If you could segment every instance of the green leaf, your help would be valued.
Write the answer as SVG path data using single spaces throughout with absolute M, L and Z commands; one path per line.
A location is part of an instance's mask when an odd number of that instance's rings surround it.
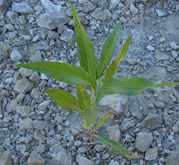
M 101 140 L 106 144 L 110 146 L 110 148 L 116 152 L 117 153 L 124 157 L 132 159 L 141 159 L 142 157 L 143 156 L 133 154 L 124 147 L 119 143 L 108 138 L 102 136 L 96 135 L 95 136 Z
M 100 119 L 97 124 L 95 129 L 96 131 L 100 128 L 109 120 L 112 115 L 112 113 L 110 112 L 106 113 L 100 118 Z
M 159 84 L 143 78 L 135 77 L 122 77 L 120 78 L 111 78 L 104 80 L 103 85 L 103 92 L 106 94 L 114 94 L 118 93 L 127 95 L 131 96 L 140 94 L 141 93 L 146 89 L 155 87 L 170 86 L 179 85 L 179 83 L 178 82 L 174 83 L 165 83 Z
M 83 86 L 76 86 L 77 96 L 79 101 L 83 107 L 84 108 L 88 106 L 90 104 L 91 100 L 89 95 L 86 90 Z
M 97 113 L 99 112 L 99 108 L 97 106 L 93 105 L 90 104 L 90 105 L 86 107 L 83 111 L 81 115 L 83 119 L 83 127 L 86 129 L 91 129 L 94 125 L 95 123 L 96 125 L 97 119 Z
M 63 63 L 57 62 L 34 62 L 36 63 L 22 64 L 16 65 L 19 67 L 23 67 L 28 69 L 46 74 L 46 75 L 59 81 L 65 82 L 70 84 L 79 85 L 90 85 L 90 80 L 88 75 L 83 68 L 79 67 L 75 66 L 77 65 Z
M 94 86 L 96 81 L 97 71 L 98 65 L 97 60 L 95 56 L 95 50 L 93 44 L 89 38 L 80 22 L 80 20 L 76 11 L 74 7 L 69 3 L 70 6 L 72 10 L 73 17 L 75 30 L 75 34 L 78 48 L 79 57 L 81 66 L 88 72 L 90 76 L 93 83 Z
M 95 102 L 97 105 L 104 95 L 103 90 L 102 86 L 103 88 L 103 81 L 101 79 L 97 79 L 97 91 L 96 102 Z
M 104 79 L 110 78 L 114 76 L 116 73 L 121 62 L 125 57 L 128 51 L 129 46 L 132 36 L 133 35 L 131 35 L 124 44 L 121 49 L 121 50 L 118 55 L 113 61 L 108 68 L 104 74 Z
M 77 97 L 75 97 L 70 93 L 64 90 L 58 89 L 50 89 L 43 91 L 46 92 L 51 99 L 55 100 L 57 104 L 61 107 L 66 110 L 75 111 L 82 112 L 82 108 L 81 108 L 80 104 L 76 98 Z
M 114 53 L 117 42 L 119 37 L 120 29 L 120 23 L 119 23 L 110 34 L 106 40 L 105 40 L 102 50 L 100 58 L 100 63 L 99 67 L 98 78 L 100 78 L 101 74 L 102 74 L 106 67 L 110 62 Z

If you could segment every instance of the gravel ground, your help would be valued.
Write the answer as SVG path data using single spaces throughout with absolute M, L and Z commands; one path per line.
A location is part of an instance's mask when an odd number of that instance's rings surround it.
M 138 96 L 132 97 L 128 97 L 120 95 L 106 96 L 99 104 L 106 110 L 111 109 L 117 113 L 111 120 L 106 123 L 104 127 L 99 130 L 99 133 L 112 138 L 120 142 L 132 152 L 143 156 L 142 160 L 128 160 L 116 154 L 100 141 L 96 141 L 95 147 L 91 149 L 88 136 L 78 134 L 78 130 L 82 130 L 82 122 L 78 113 L 65 111 L 57 106 L 42 90 L 54 87 L 61 88 L 69 91 L 75 94 L 74 86 L 53 80 L 45 75 L 21 68 L 17 68 L 14 64 L 42 61 L 58 61 L 71 63 L 79 65 L 79 61 L 77 55 L 77 49 L 74 37 L 74 31 L 71 11 L 69 6 L 65 0 L 53 0 L 52 11 L 48 10 L 44 0 L 0 0 L 0 118 L 0 164 L 5 165 L 79 165 L 163 165 L 177 165 L 179 160 L 179 87 L 170 87 L 151 89 Z M 128 0 L 69 0 L 78 11 L 82 23 L 95 46 L 98 60 L 100 53 L 102 44 L 109 33 L 121 19 L 122 23 L 121 28 L 121 32 L 115 54 L 120 50 L 121 46 L 131 33 L 133 36 L 127 57 L 122 63 L 117 76 L 141 76 L 157 82 L 175 81 L 179 81 L 179 58 L 178 54 L 179 46 L 179 2 L 176 0 Z

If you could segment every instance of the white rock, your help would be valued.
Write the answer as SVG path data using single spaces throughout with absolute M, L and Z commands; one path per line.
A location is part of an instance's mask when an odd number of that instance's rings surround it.
M 172 49 L 177 50 L 178 46 L 177 45 L 175 42 L 171 42 L 170 45 Z
M 149 45 L 148 44 L 147 49 L 150 51 L 154 51 L 155 49 L 153 46 Z
M 159 17 L 166 16 L 167 14 L 168 13 L 159 9 L 156 9 L 156 12 Z
M 130 10 L 132 14 L 137 14 L 138 13 L 138 9 L 133 5 L 135 4 L 130 4 Z
M 43 80 L 48 80 L 49 78 L 46 74 L 42 73 L 41 74 L 40 78 Z
M 139 151 L 144 152 L 148 149 L 153 140 L 153 137 L 151 133 L 139 132 L 136 139 L 136 147 Z
M 76 156 L 76 161 L 78 164 L 79 165 L 94 165 L 96 164 L 92 161 L 88 159 L 83 156 L 79 155 Z
M 106 129 L 108 134 L 109 138 L 117 142 L 119 142 L 121 134 L 119 127 L 119 125 L 117 124 L 113 126 L 111 126 Z
M 18 49 L 14 48 L 13 48 L 10 54 L 10 57 L 13 62 L 16 62 L 22 59 L 22 56 Z
M 109 163 L 109 165 L 119 165 L 118 161 L 111 160 Z
M 49 11 L 54 12 L 60 12 L 61 10 L 61 5 L 56 5 L 51 2 L 48 0 L 41 0 L 41 1 L 45 8 L 47 8 Z
M 61 82 L 60 85 L 60 87 L 64 89 L 65 88 L 69 85 L 68 84 L 64 82 Z
M 116 95 L 108 95 L 104 97 L 103 98 L 100 102 L 99 105 L 108 107 L 110 109 L 117 115 L 121 115 L 125 114 L 128 110 L 128 104 L 129 100 L 127 96 L 122 95 L 118 94 L 114 94 Z

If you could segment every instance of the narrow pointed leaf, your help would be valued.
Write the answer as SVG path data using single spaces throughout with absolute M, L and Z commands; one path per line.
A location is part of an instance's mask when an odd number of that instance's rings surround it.
M 103 90 L 102 86 L 103 88 L 103 81 L 101 79 L 97 79 L 97 94 L 96 99 L 96 103 L 97 105 L 103 96 L 104 96 Z
M 65 82 L 70 84 L 79 85 L 90 85 L 90 80 L 88 75 L 83 68 L 79 67 L 75 66 L 77 65 L 63 63 L 57 62 L 34 62 L 36 63 L 22 64 L 16 65 L 19 67 L 23 67 L 28 69 L 46 74 L 46 75 L 59 81 Z
M 110 112 L 106 113 L 99 119 L 99 120 L 96 126 L 96 131 L 100 128 L 109 120 L 112 115 L 112 113 Z
M 127 95 L 131 96 L 140 94 L 141 93 L 146 89 L 155 87 L 170 86 L 179 85 L 179 83 L 178 82 L 174 83 L 165 83 L 159 84 L 143 78 L 135 77 L 122 77 L 120 78 L 111 78 L 104 80 L 103 85 L 103 92 L 106 94 L 114 94 L 118 93 Z
M 108 68 L 104 74 L 104 79 L 110 78 L 114 76 L 116 73 L 121 62 L 125 57 L 128 51 L 129 46 L 132 36 L 133 35 L 131 35 L 124 44 L 121 49 L 121 50 L 118 55 L 113 61 Z
M 83 111 L 81 115 L 83 119 L 83 127 L 86 129 L 91 129 L 94 125 L 95 123 L 96 125 L 97 119 L 97 113 L 99 112 L 99 108 L 97 106 L 93 105 L 90 104 L 90 105 L 86 107 Z
M 86 90 L 83 86 L 76 86 L 77 96 L 79 101 L 83 107 L 84 108 L 88 106 L 90 104 L 91 100 L 89 95 Z
M 70 93 L 64 90 L 58 89 L 50 89 L 43 91 L 46 92 L 51 99 L 55 100 L 57 104 L 61 107 L 66 110 L 75 111 L 82 112 L 82 108 L 81 108 L 80 104 L 76 98 L 77 97 L 75 97 Z
M 94 135 L 101 140 L 106 144 L 110 146 L 110 148 L 116 152 L 117 153 L 124 157 L 132 159 L 141 159 L 142 157 L 143 156 L 133 154 L 124 147 L 119 143 L 115 141 L 105 137 L 97 135 Z
M 75 30 L 75 34 L 78 48 L 78 52 L 81 66 L 88 72 L 90 76 L 93 83 L 95 83 L 97 74 L 97 70 L 98 66 L 97 60 L 95 56 L 95 50 L 93 44 L 89 38 L 80 22 L 80 20 L 76 11 L 74 7 L 69 3 L 70 6 L 72 10 L 73 17 Z
M 100 63 L 99 67 L 98 78 L 100 78 L 101 74 L 102 74 L 106 67 L 110 62 L 114 53 L 117 42 L 119 37 L 120 29 L 120 24 L 118 24 L 110 34 L 106 40 L 105 40 L 102 50 L 100 58 Z

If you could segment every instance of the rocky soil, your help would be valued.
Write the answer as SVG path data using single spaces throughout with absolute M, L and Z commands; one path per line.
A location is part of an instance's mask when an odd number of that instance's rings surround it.
M 146 165 L 164 165 L 177 165 L 179 160 L 179 87 L 170 87 L 151 89 L 136 97 L 128 97 L 120 95 L 107 96 L 99 103 L 105 110 L 112 109 L 116 115 L 109 121 L 105 125 L 98 133 L 102 134 L 120 142 L 132 152 L 143 156 L 142 160 L 128 160 L 118 155 L 100 141 L 96 141 L 95 147 L 91 148 L 88 135 L 78 135 L 78 130 L 82 130 L 82 122 L 79 117 L 79 113 L 65 111 L 57 106 L 42 90 L 53 87 L 65 89 L 75 94 L 74 86 L 69 85 L 65 83 L 58 82 L 42 74 L 21 68 L 17 68 L 14 64 L 42 61 L 62 61 L 79 65 L 77 54 L 78 53 L 74 37 L 74 31 L 71 11 L 69 6 L 65 0 L 56 0 L 50 1 L 59 6 L 52 5 L 50 10 L 39 0 L 0 0 L 0 112 L 0 164 L 5 165 L 45 165 Z M 134 34 L 132 40 L 127 57 L 122 63 L 117 76 L 141 76 L 157 82 L 175 81 L 179 81 L 179 1 L 173 0 L 68 0 L 74 5 L 78 12 L 82 23 L 95 46 L 97 57 L 99 58 L 101 47 L 106 37 L 119 21 L 123 22 L 121 26 L 121 33 L 115 55 L 119 52 L 121 46 L 130 34 Z

